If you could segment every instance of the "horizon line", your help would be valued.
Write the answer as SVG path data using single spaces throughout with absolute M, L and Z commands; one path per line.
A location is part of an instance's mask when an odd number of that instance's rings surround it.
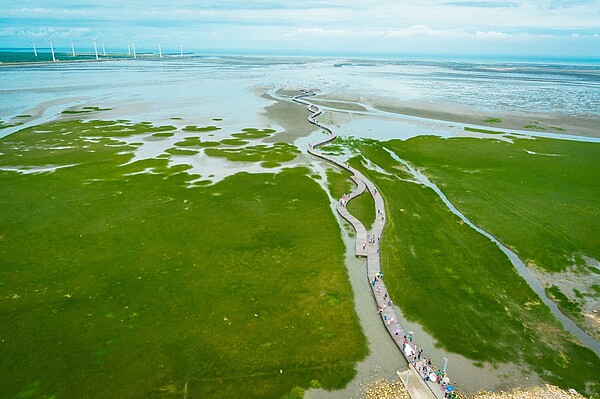
M 600 56 L 578 55 L 534 55 L 512 54 L 481 54 L 459 53 L 404 53 L 397 51 L 384 52 L 380 51 L 362 51 L 298 49 L 286 49 L 228 48 L 190 48 L 183 51 L 184 55 L 191 56 L 213 55 L 244 56 L 266 56 L 342 58 L 346 57 L 365 58 L 383 58 L 424 60 L 443 60 L 448 61 L 452 60 L 479 61 L 514 62 L 537 61 L 552 62 L 571 61 L 600 63 Z M 32 53 L 31 47 L 0 47 L 0 52 L 25 53 Z M 159 55 L 158 48 L 143 47 L 135 49 L 138 55 Z M 117 49 L 113 47 L 106 47 L 107 55 L 127 55 L 127 48 Z M 163 55 L 180 55 L 179 47 L 171 49 L 163 46 L 162 51 Z M 66 54 L 71 54 L 71 47 L 54 47 L 55 53 Z M 94 49 L 86 47 L 78 53 L 84 55 L 94 55 Z M 37 47 L 37 53 L 50 54 L 50 48 L 44 47 Z

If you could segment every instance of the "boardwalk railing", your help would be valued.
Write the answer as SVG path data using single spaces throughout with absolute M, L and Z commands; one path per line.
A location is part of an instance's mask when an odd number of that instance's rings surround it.
M 413 370 L 424 380 L 423 365 L 427 370 L 427 377 L 430 369 L 435 373 L 433 368 L 422 359 L 413 340 L 412 332 L 406 332 L 400 324 L 393 305 L 386 289 L 380 267 L 380 242 L 386 221 L 384 201 L 374 184 L 361 173 L 347 164 L 338 161 L 316 150 L 320 146 L 331 142 L 337 138 L 336 133 L 330 128 L 319 123 L 315 118 L 322 114 L 322 110 L 317 106 L 302 99 L 316 94 L 312 91 L 302 90 L 300 94 L 293 97 L 294 102 L 305 105 L 310 114 L 307 119 L 312 124 L 322 129 L 328 133 L 327 137 L 317 143 L 309 144 L 308 153 L 347 171 L 352 174 L 352 179 L 358 187 L 352 192 L 344 196 L 343 201 L 338 202 L 337 209 L 338 213 L 351 224 L 356 231 L 356 239 L 355 256 L 367 257 L 367 277 L 377 304 L 377 310 L 386 328 L 402 354 L 409 364 L 409 370 Z M 363 193 L 367 188 L 375 203 L 376 218 L 369 232 L 359 220 L 348 212 L 346 205 L 348 201 Z M 424 394 L 430 398 L 444 398 L 445 394 L 441 384 L 433 381 L 423 381 L 425 384 L 415 384 L 407 387 L 412 397 L 423 397 Z M 418 386 L 426 388 L 416 392 Z

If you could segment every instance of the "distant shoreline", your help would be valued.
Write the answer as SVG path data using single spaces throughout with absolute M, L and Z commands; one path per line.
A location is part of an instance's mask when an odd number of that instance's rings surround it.
M 183 57 L 194 57 L 212 56 L 235 57 L 263 57 L 296 58 L 342 59 L 363 60 L 382 60 L 416 62 L 443 62 L 477 64 L 541 65 L 557 65 L 581 67 L 583 66 L 600 67 L 600 57 L 564 57 L 560 58 L 544 57 L 502 56 L 443 55 L 419 54 L 354 53 L 314 52 L 299 49 L 295 51 L 226 49 L 199 49 L 201 50 L 185 51 Z M 93 49 L 81 52 L 77 57 L 91 57 L 83 60 L 66 59 L 71 57 L 71 50 L 61 48 L 59 51 L 55 50 L 55 54 L 64 58 L 55 62 L 95 61 Z M 134 59 L 133 55 L 129 55 L 125 52 L 108 51 L 106 56 L 100 56 L 101 60 L 130 59 Z M 143 59 L 161 58 L 154 48 L 142 48 L 137 53 L 137 57 Z M 16 49 L 12 48 L 0 48 L 0 65 L 9 64 L 1 62 L 1 53 L 32 55 L 32 50 L 23 48 Z M 182 57 L 178 51 L 163 52 L 163 58 Z M 55 63 L 51 59 L 43 61 L 31 61 L 15 62 L 15 64 L 28 63 Z M 50 57 L 51 52 L 44 48 L 38 48 L 38 53 Z
M 138 54 L 136 58 L 133 57 L 126 54 L 122 55 L 114 54 L 115 55 L 99 56 L 99 59 L 94 59 L 95 55 L 91 55 L 92 58 L 68 59 L 58 59 L 55 61 L 50 60 L 34 61 L 0 62 L 0 67 L 7 66 L 32 66 L 30 65 L 38 66 L 75 63 L 100 62 L 114 61 L 135 60 L 139 60 L 143 61 L 150 60 L 156 60 L 178 58 L 183 58 L 179 55 L 163 55 L 162 58 L 157 55 L 145 54 Z M 88 57 L 87 53 L 85 56 Z

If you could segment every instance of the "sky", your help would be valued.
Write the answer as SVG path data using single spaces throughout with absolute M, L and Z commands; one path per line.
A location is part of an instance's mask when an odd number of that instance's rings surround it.
M 312 0 L 176 0 L 166 1 L 144 0 L 52 0 L 0 0 L 0 48 L 18 48 L 30 46 L 32 36 L 39 48 L 48 49 L 49 43 L 43 44 L 51 34 L 56 48 L 69 49 L 71 38 L 78 51 L 92 51 L 94 36 L 105 42 L 107 50 L 125 52 L 130 37 L 140 51 L 158 51 L 159 41 L 164 51 L 178 51 L 180 42 L 186 51 L 216 52 L 221 49 L 244 52 L 267 52 L 304 55 L 313 53 L 328 55 L 359 54 L 538 57 L 549 58 L 600 58 L 600 0 Z

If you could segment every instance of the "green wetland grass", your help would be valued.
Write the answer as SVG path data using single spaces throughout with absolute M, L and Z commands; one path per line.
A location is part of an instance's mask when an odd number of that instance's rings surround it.
M 234 133 L 230 135 L 241 139 L 258 139 L 270 137 L 276 131 L 272 129 L 263 129 L 249 128 L 245 128 L 239 133 Z
M 487 134 L 504 134 L 504 132 L 485 129 L 468 127 L 464 127 L 464 130 L 470 132 L 482 133 Z
M 85 114 L 94 112 L 98 112 L 112 110 L 109 108 L 103 108 L 95 106 L 84 106 L 79 109 L 70 109 L 62 111 L 62 114 Z
M 502 122 L 502 119 L 495 117 L 490 117 L 483 120 L 485 123 L 489 123 L 498 124 Z
M 491 139 L 417 137 L 409 140 L 380 143 L 365 140 L 360 149 L 363 156 L 383 169 L 384 173 L 365 167 L 364 158 L 356 157 L 350 162 L 373 180 L 386 200 L 388 220 L 382 243 L 382 265 L 391 297 L 402 309 L 407 318 L 420 323 L 447 350 L 461 354 L 475 361 L 496 363 L 512 362 L 537 372 L 548 382 L 600 397 L 600 359 L 591 351 L 577 344 L 554 318 L 500 250 L 486 238 L 474 231 L 448 210 L 433 191 L 411 181 L 409 173 L 385 151 L 386 147 L 423 170 L 469 218 L 511 246 L 524 258 L 549 270 L 560 270 L 584 253 L 599 259 L 593 244 L 599 242 L 593 221 L 597 216 L 597 171 L 590 167 L 597 158 L 598 144 L 541 140 L 516 140 L 514 144 Z M 524 150 L 545 154 L 561 154 L 561 157 L 530 154 Z
M 491 232 L 499 239 L 518 253 L 523 260 L 547 272 L 560 272 L 574 264 L 580 266 L 582 271 L 589 270 L 586 266 L 583 256 L 600 259 L 600 232 L 597 228 L 599 217 L 597 200 L 600 196 L 600 170 L 594 167 L 600 159 L 600 144 L 593 143 L 546 139 L 514 139 L 513 143 L 490 139 L 485 140 L 465 138 L 447 140 L 433 137 L 420 137 L 403 142 L 391 141 L 386 145 L 401 157 L 419 168 L 423 168 L 432 181 L 442 187 L 445 193 L 474 223 Z
M 553 285 L 545 290 L 548 297 L 549 297 L 559 304 L 560 308 L 569 313 L 570 314 L 580 314 L 582 309 L 580 305 L 569 300 L 567 296 L 561 291 L 559 287 Z M 583 297 L 579 291 L 577 292 L 582 299 Z
M 278 173 L 239 173 L 214 184 L 205 181 L 189 186 L 196 177 L 187 174 L 188 165 L 169 166 L 170 155 L 129 163 L 138 144 L 126 144 L 122 138 L 140 137 L 139 142 L 156 133 L 176 131 L 173 127 L 121 121 L 73 121 L 53 122 L 23 130 L 0 140 L 0 168 L 71 166 L 29 175 L 0 169 L 0 390 L 6 398 L 99 398 L 122 397 L 182 398 L 187 386 L 188 398 L 279 398 L 316 385 L 329 389 L 344 387 L 355 374 L 355 363 L 364 357 L 368 349 L 354 310 L 352 294 L 344 264 L 344 248 L 338 225 L 328 206 L 328 198 L 304 167 L 290 167 Z M 234 154 L 247 162 L 284 162 L 298 150 L 283 146 L 249 150 L 259 156 L 244 157 L 242 152 Z
M 0 119 L 0 130 L 6 128 L 18 126 L 24 124 L 21 122 L 12 122 L 14 123 L 3 121 L 5 120 Z M 24 118 L 24 116 L 18 116 L 15 118 Z
M 183 141 L 175 143 L 175 146 L 184 147 L 197 147 L 201 145 L 202 143 L 201 139 L 198 137 L 186 137 Z
M 551 126 L 553 125 L 548 126 L 544 126 L 538 121 L 534 121 L 532 122 L 527 124 L 522 127 L 525 129 L 530 129 L 542 131 L 552 130 L 560 132 L 564 132 L 566 130 L 565 129 L 558 126 Z
M 262 144 L 237 148 L 208 148 L 204 151 L 206 155 L 214 157 L 221 157 L 230 161 L 247 162 L 259 162 L 270 167 L 277 166 L 284 162 L 290 161 L 294 159 L 300 151 L 293 145 L 286 143 L 278 142 L 270 146 Z M 226 139 L 221 142 L 228 145 L 236 145 L 231 141 L 242 141 L 238 139 L 230 140 Z M 246 143 L 244 140 L 242 144 Z
M 198 155 L 201 151 L 185 149 L 174 148 L 170 148 L 165 150 L 165 152 L 172 155 L 189 156 Z
M 222 128 L 220 128 L 216 126 L 212 126 L 200 127 L 192 125 L 188 125 L 181 129 L 184 131 L 189 132 L 208 132 L 220 130 Z

